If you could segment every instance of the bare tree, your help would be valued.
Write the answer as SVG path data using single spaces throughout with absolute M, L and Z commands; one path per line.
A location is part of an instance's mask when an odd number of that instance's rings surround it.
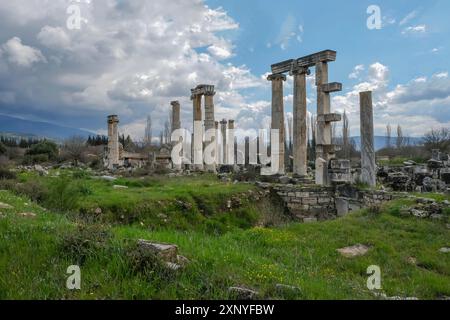
M 389 123 L 386 127 L 386 146 L 387 148 L 391 148 L 392 140 L 391 141 L 392 137 L 392 128 L 390 124 Z
M 85 152 L 86 152 L 87 148 L 86 139 L 80 136 L 74 136 L 64 141 L 64 143 L 62 147 L 63 156 L 69 160 L 73 161 L 75 166 L 78 166 L 78 163 L 83 160 Z
M 397 127 L 397 136 L 396 145 L 397 149 L 400 149 L 404 144 L 404 137 L 402 128 L 399 124 Z
M 446 128 L 443 128 L 439 129 L 433 129 L 425 134 L 424 138 L 423 139 L 424 145 L 426 149 L 427 150 L 431 152 L 434 149 L 438 149 L 444 152 L 446 152 L 450 151 L 450 130 Z

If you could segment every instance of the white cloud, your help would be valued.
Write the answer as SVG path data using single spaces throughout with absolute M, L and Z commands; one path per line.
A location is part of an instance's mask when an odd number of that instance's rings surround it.
M 13 37 L 1 46 L 3 54 L 7 56 L 8 61 L 13 64 L 22 67 L 29 67 L 38 62 L 46 62 L 46 58 L 45 58 L 40 50 L 23 44 L 21 39 L 17 37 Z
M 37 36 L 37 39 L 45 46 L 49 48 L 62 49 L 69 49 L 70 43 L 70 39 L 66 32 L 61 27 L 57 27 L 45 26 L 41 30 Z
M 365 66 L 361 64 L 356 66 L 355 66 L 352 72 L 352 73 L 349 74 L 349 79 L 357 79 L 359 76 L 361 72 L 365 70 Z
M 422 25 L 411 26 L 403 29 L 402 34 L 406 35 L 409 34 L 422 34 L 426 33 L 428 29 L 426 25 L 424 24 L 420 24 Z
M 399 23 L 400 26 L 402 26 L 406 24 L 413 19 L 417 17 L 418 12 L 419 11 L 415 10 L 406 15 Z

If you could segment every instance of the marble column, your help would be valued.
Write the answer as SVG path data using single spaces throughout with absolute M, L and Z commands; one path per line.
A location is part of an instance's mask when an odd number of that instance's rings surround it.
M 120 158 L 119 151 L 119 136 L 118 129 L 119 119 L 117 115 L 109 115 L 108 118 L 108 168 L 113 169 L 119 165 Z
M 234 165 L 236 162 L 235 151 L 235 137 L 234 133 L 235 125 L 235 121 L 233 120 L 229 120 L 228 123 L 228 132 L 227 143 L 228 141 L 227 148 L 227 164 L 230 165 Z
M 372 187 L 376 187 L 376 156 L 374 146 L 374 130 L 373 115 L 372 92 L 370 91 L 360 93 L 360 121 L 361 143 L 361 181 Z
M 176 130 L 180 129 L 181 127 L 181 117 L 180 115 L 181 109 L 179 101 L 173 101 L 172 103 L 171 101 L 172 111 L 172 129 L 171 127 L 172 133 Z
M 324 185 L 328 184 L 327 163 L 334 155 L 329 153 L 331 151 L 332 137 L 332 126 L 330 122 L 321 121 L 317 121 L 316 138 L 316 166 L 325 160 L 324 170 L 315 170 L 315 179 L 317 184 Z M 328 62 L 318 62 L 316 65 L 316 75 L 317 97 L 317 115 L 318 119 L 322 116 L 327 115 L 331 113 L 330 100 L 330 93 L 323 90 L 323 85 L 328 83 Z
M 221 136 L 222 140 L 222 144 L 220 162 L 222 164 L 226 164 L 227 162 L 227 127 L 228 123 L 226 119 L 224 119 L 220 122 Z
M 211 86 L 212 90 L 208 90 L 204 95 L 205 99 L 205 120 L 204 124 L 205 128 L 205 132 L 209 131 L 207 130 L 215 129 L 215 118 L 214 101 L 214 97 L 215 93 L 214 90 L 214 86 Z M 215 172 L 216 170 L 216 165 L 207 165 L 207 171 Z M 206 141 L 205 144 L 205 148 L 211 143 L 215 143 L 215 138 L 212 138 L 211 141 Z
M 203 159 L 203 135 L 202 112 L 201 108 L 202 102 L 202 94 L 193 94 L 192 98 L 193 102 L 193 119 L 194 123 L 193 127 L 194 131 L 192 143 L 193 145 L 193 166 L 194 170 L 204 170 Z
M 311 73 L 307 68 L 302 68 L 304 69 L 295 70 L 291 73 L 294 77 L 293 116 L 293 171 L 294 175 L 305 177 L 307 174 L 307 146 L 308 142 L 307 127 L 307 107 L 306 84 L 306 75 Z
M 285 174 L 285 132 L 284 109 L 283 82 L 286 81 L 286 76 L 282 74 L 273 74 L 268 77 L 268 81 L 272 81 L 272 119 L 271 130 L 279 130 L 279 152 L 275 155 L 278 159 L 278 174 Z M 274 141 L 271 142 L 272 148 L 272 153 L 274 148 L 273 147 Z

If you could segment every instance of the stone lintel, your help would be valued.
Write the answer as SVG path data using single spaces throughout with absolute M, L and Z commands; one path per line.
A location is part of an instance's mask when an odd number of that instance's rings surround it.
M 288 72 L 293 69 L 293 65 L 296 67 L 311 67 L 315 66 L 319 62 L 326 62 L 335 61 L 336 59 L 337 52 L 332 50 L 325 50 L 320 52 L 316 53 L 296 59 L 287 60 L 279 63 L 273 64 L 271 68 L 273 73 L 283 73 Z
M 192 94 L 192 96 L 205 95 L 215 95 L 215 87 L 214 85 L 210 85 L 202 84 L 203 85 L 199 85 L 195 88 L 191 90 Z
M 286 81 L 287 78 L 286 75 L 285 75 L 281 73 L 277 73 L 275 74 L 276 73 L 269 75 L 267 78 L 268 82 L 269 81 L 279 80 Z
M 342 120 L 342 118 L 341 114 L 329 113 L 331 114 L 327 114 L 317 115 L 317 122 L 324 122 L 328 123 L 333 122 L 338 122 Z
M 338 92 L 342 91 L 342 83 L 334 82 L 333 83 L 329 83 L 321 85 L 321 90 L 326 93 Z

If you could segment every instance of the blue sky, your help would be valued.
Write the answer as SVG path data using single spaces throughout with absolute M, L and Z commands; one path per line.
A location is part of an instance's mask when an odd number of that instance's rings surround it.
M 182 107 L 182 126 L 189 129 L 192 124 L 192 104 L 189 90 L 202 82 L 216 85 L 216 120 L 235 118 L 237 127 L 245 131 L 268 127 L 270 123 L 270 83 L 265 79 L 273 63 L 327 49 L 338 51 L 337 61 L 330 64 L 330 81 L 342 82 L 344 91 L 332 95 L 333 112 L 345 112 L 349 114 L 352 134 L 359 135 L 358 92 L 366 90 L 374 91 L 375 131 L 383 135 L 387 124 L 403 126 L 403 131 L 412 136 L 422 136 L 429 128 L 450 127 L 450 81 L 449 74 L 450 2 L 446 0 L 401 0 L 379 1 L 351 0 L 342 1 L 264 0 L 98 0 L 76 4 L 66 0 L 18 0 L 0 2 L 0 113 L 33 120 L 47 121 L 101 133 L 105 133 L 105 119 L 108 114 L 118 114 L 121 120 L 121 130 L 138 139 L 143 137 L 146 115 L 151 115 L 154 121 L 153 132 L 156 137 L 167 119 L 171 100 L 180 100 Z M 376 4 L 381 11 L 382 25 L 380 30 L 369 30 L 367 26 L 367 8 Z M 73 5 L 78 7 L 84 20 L 78 29 L 69 28 L 67 9 Z M 285 86 L 286 117 L 292 114 L 292 80 L 289 76 Z M 314 71 L 308 79 L 309 112 L 315 113 Z

